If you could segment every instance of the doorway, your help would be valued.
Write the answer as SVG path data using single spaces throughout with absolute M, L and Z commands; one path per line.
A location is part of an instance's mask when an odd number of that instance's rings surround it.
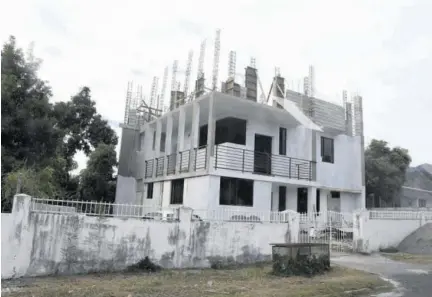
M 264 174 L 271 175 L 271 163 L 272 141 L 272 137 L 263 135 L 255 134 L 254 158 L 254 173 Z
M 297 212 L 300 213 L 307 213 L 308 211 L 308 199 L 307 188 L 298 188 L 297 191 Z
M 286 209 L 286 186 L 279 186 L 279 198 L 278 211 L 285 211 Z

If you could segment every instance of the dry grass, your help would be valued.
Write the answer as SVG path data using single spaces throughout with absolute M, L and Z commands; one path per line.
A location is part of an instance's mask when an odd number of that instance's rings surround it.
M 407 263 L 416 264 L 432 264 L 432 255 L 418 255 L 403 253 L 382 253 L 382 255 L 386 257 L 395 261 L 399 261 Z
M 219 297 L 224 296 L 257 296 L 262 297 L 275 296 L 293 296 L 297 297 L 316 296 L 336 297 L 341 296 L 363 296 L 373 291 L 387 289 L 389 285 L 374 275 L 367 274 L 359 271 L 336 267 L 330 273 L 314 278 L 293 277 L 287 278 L 277 277 L 269 274 L 271 267 L 267 266 L 262 268 L 256 267 L 251 267 L 234 270 L 169 270 L 154 274 L 121 274 L 56 277 L 37 278 L 28 280 L 26 285 L 17 292 L 9 293 L 3 296 L 25 296 L 42 297 L 61 296 L 76 297 L 80 296 L 91 297 L 96 296 L 100 297 L 117 296 L 133 297 L 156 296 L 196 297 L 207 296 Z

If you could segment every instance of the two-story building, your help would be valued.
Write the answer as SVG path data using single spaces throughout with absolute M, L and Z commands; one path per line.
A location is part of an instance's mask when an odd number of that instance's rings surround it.
M 347 102 L 342 106 L 290 91 L 282 95 L 274 91 L 267 105 L 238 95 L 213 91 L 202 95 L 193 101 L 172 108 L 161 116 L 140 125 L 123 124 L 116 197 L 116 203 L 169 207 L 173 205 L 182 205 L 197 209 L 211 209 L 226 208 L 263 211 L 282 211 L 288 209 L 300 212 L 309 212 L 330 210 L 348 212 L 365 207 L 364 154 L 364 145 L 361 119 L 354 119 L 354 114 L 361 116 L 361 97 L 356 98 L 353 104 Z

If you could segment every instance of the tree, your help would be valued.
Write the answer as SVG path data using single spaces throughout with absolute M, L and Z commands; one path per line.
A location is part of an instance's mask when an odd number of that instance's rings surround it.
M 115 196 L 115 188 L 116 184 L 114 174 L 114 168 L 117 164 L 115 146 L 102 143 L 97 146 L 97 147 L 90 155 L 86 169 L 83 170 L 80 175 L 80 195 L 83 200 L 101 201 L 108 202 L 114 202 Z
M 398 147 L 390 148 L 386 142 L 382 140 L 377 140 L 373 139 L 365 152 L 366 193 L 368 195 L 374 195 L 374 206 L 379 207 L 380 200 L 389 204 L 399 192 L 405 180 L 405 173 L 411 162 L 411 158 L 409 155 L 408 150 Z
M 2 175 L 24 166 L 37 166 L 44 167 L 49 159 L 56 155 L 58 146 L 62 136 L 60 131 L 55 127 L 55 120 L 52 116 L 52 105 L 48 102 L 51 95 L 51 90 L 47 83 L 38 78 L 37 73 L 40 61 L 35 61 L 30 51 L 27 62 L 21 49 L 17 48 L 15 38 L 11 36 L 8 43 L 4 44 L 1 54 L 1 114 L 2 130 L 1 134 L 2 140 Z

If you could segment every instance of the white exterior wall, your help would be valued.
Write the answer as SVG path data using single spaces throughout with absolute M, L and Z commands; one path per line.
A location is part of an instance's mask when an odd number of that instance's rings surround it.
M 317 181 L 323 186 L 340 189 L 362 190 L 361 147 L 361 138 L 358 136 L 353 137 L 345 135 L 332 136 L 327 134 L 317 133 L 317 148 L 316 152 L 317 168 Z M 328 137 L 334 139 L 334 163 L 321 162 L 321 136 Z
M 212 181 L 209 175 L 205 176 L 196 177 L 188 178 L 184 179 L 184 188 L 183 205 L 195 209 L 203 210 L 208 208 L 209 204 L 209 194 L 210 184 Z

